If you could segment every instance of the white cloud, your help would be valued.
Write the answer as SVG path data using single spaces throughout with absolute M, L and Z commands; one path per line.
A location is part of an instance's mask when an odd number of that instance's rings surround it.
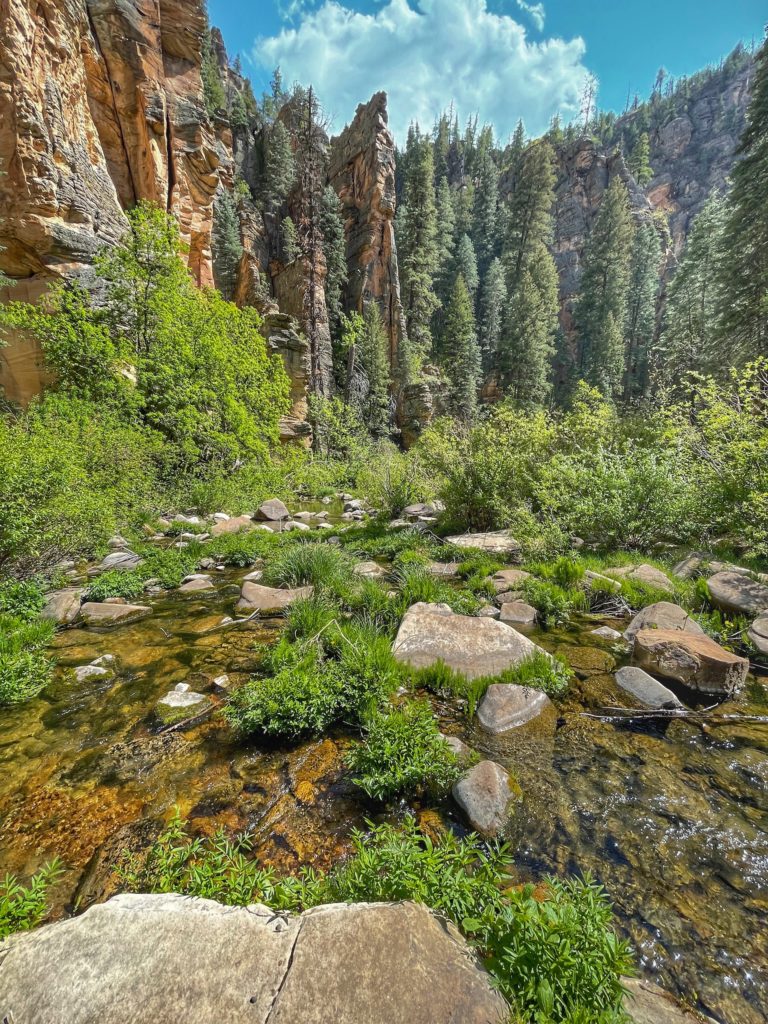
M 504 140 L 521 116 L 530 134 L 543 131 L 555 112 L 567 118 L 577 112 L 586 69 L 582 62 L 586 46 L 580 37 L 569 40 L 552 37 L 534 43 L 526 37 L 526 29 L 511 16 L 490 12 L 487 0 L 387 0 L 373 13 L 362 13 L 333 0 L 324 0 L 320 6 L 302 11 L 294 27 L 284 27 L 277 35 L 256 39 L 252 56 L 267 72 L 279 64 L 286 82 L 313 83 L 328 112 L 334 116 L 337 130 L 352 117 L 357 105 L 381 88 L 388 91 L 391 127 L 400 141 L 404 139 L 410 120 L 418 120 L 423 127 L 430 127 L 435 117 L 454 100 L 462 118 L 478 111 L 481 121 L 491 121 Z
M 529 3 L 524 0 L 517 0 L 517 4 L 520 9 L 529 15 L 533 23 L 540 33 L 543 31 L 545 22 L 545 9 L 543 3 Z

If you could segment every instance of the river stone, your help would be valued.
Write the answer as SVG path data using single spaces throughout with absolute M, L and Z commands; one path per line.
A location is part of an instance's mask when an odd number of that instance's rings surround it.
M 678 605 L 668 602 L 658 602 L 647 606 L 637 613 L 624 633 L 624 638 L 631 643 L 639 631 L 646 629 L 654 629 L 682 631 L 698 635 L 704 635 L 704 631 L 697 621 L 691 617 L 689 612 Z
M 187 689 L 183 690 L 178 688 L 187 684 L 181 684 L 164 695 L 155 706 L 155 712 L 159 720 L 165 725 L 171 725 L 199 715 L 212 703 L 207 696 Z
M 518 589 L 524 581 L 531 578 L 531 574 L 525 570 L 515 569 L 505 569 L 494 574 L 491 578 L 491 582 L 496 593 L 501 593 Z
M 68 625 L 76 620 L 80 612 L 80 606 L 84 591 L 80 588 L 68 588 L 47 594 L 45 605 L 40 614 L 42 618 L 53 621 L 60 626 Z
M 496 619 L 500 618 L 500 609 L 493 605 L 485 604 L 478 609 L 475 616 Z
M 635 666 L 626 666 L 619 669 L 615 675 L 616 682 L 626 691 L 636 698 L 644 707 L 655 709 L 674 708 L 684 707 L 674 693 L 643 670 Z
M 134 552 L 128 549 L 115 551 L 107 554 L 98 567 L 98 572 L 113 571 L 127 571 L 135 569 L 142 564 L 142 559 Z
M 302 532 L 310 530 L 310 526 L 307 523 L 295 520 L 290 520 L 282 523 L 282 529 L 284 532 L 297 531 Z
M 447 604 L 431 604 L 420 602 L 410 607 L 403 619 L 393 646 L 395 659 L 414 668 L 430 667 L 440 661 L 469 679 L 497 675 L 506 669 L 517 665 L 526 658 L 542 650 L 527 638 L 509 626 L 489 618 L 454 614 Z
M 73 671 L 77 682 L 82 683 L 90 679 L 103 678 L 108 678 L 113 674 L 110 668 L 93 664 L 75 667 Z
M 507 555 L 519 555 L 521 548 L 519 543 L 512 535 L 508 529 L 499 531 L 460 535 L 447 537 L 446 542 L 462 548 L 480 549 L 492 554 Z
M 615 642 L 623 639 L 623 634 L 617 630 L 607 626 L 602 626 L 591 631 L 591 635 L 596 636 L 607 641 Z
M 227 519 L 216 522 L 211 529 L 210 533 L 212 537 L 218 537 L 223 535 L 234 534 L 253 527 L 253 523 L 251 517 L 246 515 Z
M 730 571 L 717 573 L 708 580 L 708 587 L 713 604 L 727 612 L 746 615 L 755 615 L 768 610 L 768 587 L 739 573 Z
M 452 579 L 456 577 L 458 568 L 460 563 L 456 562 L 439 562 L 435 561 L 429 563 L 427 568 L 431 574 L 439 578 Z
M 267 587 L 254 582 L 244 582 L 241 589 L 241 596 L 236 606 L 236 610 L 240 612 L 251 612 L 258 611 L 265 615 L 278 614 L 285 610 L 292 602 L 300 598 L 308 598 L 313 594 L 312 586 L 293 589 L 280 589 Z
M 286 505 L 279 499 L 269 499 L 260 505 L 255 514 L 255 518 L 264 521 L 278 522 L 289 518 L 290 514 Z
M 516 600 L 510 603 L 506 603 L 502 604 L 500 612 L 500 621 L 512 624 L 529 625 L 534 625 L 537 617 L 537 613 L 535 608 L 523 601 Z
M 747 634 L 750 641 L 757 650 L 764 654 L 768 654 L 768 615 L 764 615 L 756 619 L 750 627 Z
M 506 824 L 515 795 L 511 787 L 508 773 L 498 764 L 489 760 L 483 760 L 471 769 L 453 785 L 452 796 L 465 815 L 472 828 L 486 837 L 494 837 Z
M 442 737 L 451 751 L 457 758 L 465 760 L 471 757 L 474 753 L 472 749 L 458 737 L 441 734 Z
M 354 499 L 344 501 L 343 508 L 343 512 L 353 512 L 362 511 L 363 505 L 361 499 Z
M 712 1018 L 698 1014 L 694 1014 L 680 1007 L 669 994 L 653 983 L 645 979 L 625 978 L 623 983 L 627 993 L 624 1003 L 624 1007 L 634 1024 L 717 1024 Z
M 621 579 L 625 579 L 647 585 L 674 594 L 674 584 L 664 572 L 649 564 L 641 564 L 629 566 L 609 568 L 604 571 L 606 576 Z
M 353 568 L 354 573 L 359 576 L 366 579 L 379 579 L 387 576 L 387 570 L 373 561 L 359 562 Z
M 707 556 L 701 552 L 690 552 L 673 567 L 672 572 L 676 577 L 685 580 L 691 579 L 698 575 L 707 561 Z
M 481 702 L 477 714 L 479 723 L 488 733 L 499 734 L 521 727 L 539 716 L 542 712 L 551 710 L 553 706 L 548 696 L 540 690 L 514 684 L 491 684 Z
M 123 625 L 133 622 L 150 615 L 152 611 L 151 607 L 139 605 L 87 602 L 81 606 L 80 613 L 82 623 L 87 626 L 105 628 Z
M 215 586 L 209 578 L 200 577 L 191 579 L 184 583 L 179 588 L 179 593 L 195 593 L 215 590 Z
M 639 666 L 664 677 L 675 680 L 701 692 L 722 695 L 728 695 L 740 689 L 745 684 L 750 662 L 727 651 L 706 635 L 674 630 L 653 630 L 643 629 L 635 637 L 633 656 Z
M 0 1013 L 19 1021 L 65 1021 L 69 1024 L 118 1024 L 141 1020 L 167 1024 L 191 1018 L 198 1024 L 375 1024 L 500 1024 L 508 1015 L 504 1002 L 454 927 L 422 904 L 329 904 L 292 917 L 262 906 L 234 907 L 174 894 L 121 894 L 77 917 L 12 937 L 0 945 Z

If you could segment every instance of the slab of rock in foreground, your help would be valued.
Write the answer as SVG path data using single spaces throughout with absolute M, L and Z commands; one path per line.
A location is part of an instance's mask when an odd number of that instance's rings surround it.
M 165 725 L 171 725 L 199 715 L 212 703 L 207 696 L 190 690 L 186 684 L 179 684 L 175 689 L 168 692 L 155 706 L 155 712 L 160 721 Z
M 712 1018 L 696 1015 L 680 1007 L 673 998 L 659 987 L 646 979 L 622 979 L 628 992 L 623 1005 L 635 1024 L 701 1024 L 706 1021 L 715 1024 Z
M 447 604 L 431 604 L 420 602 L 409 608 L 403 619 L 393 646 L 395 659 L 414 668 L 430 667 L 440 661 L 470 679 L 499 674 L 505 669 L 516 665 L 541 649 L 526 637 L 509 626 L 489 618 L 454 614 Z
M 642 669 L 635 666 L 626 666 L 619 669 L 615 675 L 616 683 L 629 693 L 645 707 L 655 709 L 682 708 L 682 704 L 673 692 L 652 677 Z
M 85 602 L 80 609 L 80 618 L 83 624 L 87 626 L 105 628 L 123 625 L 136 621 L 150 615 L 152 611 L 151 607 L 138 605 L 90 602 Z
M 305 587 L 294 589 L 281 589 L 266 587 L 254 582 L 244 582 L 241 589 L 241 596 L 236 606 L 236 610 L 242 612 L 249 612 L 258 611 L 265 615 L 278 614 L 285 610 L 292 602 L 300 598 L 306 598 L 312 596 L 313 587 Z
M 298 917 L 282 916 L 259 904 L 244 908 L 176 895 L 120 895 L 80 916 L 19 935 L 0 944 L 0 1013 L 20 1022 L 64 1021 L 68 1024 L 116 1024 L 144 1020 L 157 1024 L 176 1024 L 184 1019 L 200 1024 L 453 1024 L 500 1024 L 509 1017 L 505 1005 L 455 929 L 426 908 L 412 903 L 333 905 L 315 908 Z
M 519 543 L 508 530 L 472 534 L 464 534 L 445 538 L 446 542 L 459 547 L 478 549 L 494 554 L 505 555 L 518 555 L 521 549 Z
M 502 684 L 490 684 L 478 708 L 478 720 L 483 729 L 494 734 L 504 733 L 527 724 L 544 712 L 549 712 L 550 723 L 554 731 L 554 707 L 548 696 L 540 690 L 513 684 Z
M 749 661 L 724 649 L 708 636 L 673 630 L 642 630 L 636 635 L 633 653 L 634 659 L 640 667 L 670 679 L 680 682 L 695 690 L 710 694 L 728 695 L 740 689 L 745 682 L 749 668 Z
M 764 654 L 768 654 L 768 615 L 764 615 L 754 621 L 748 631 L 748 638 L 757 650 Z
M 454 799 L 464 813 L 472 828 L 483 835 L 493 837 L 503 828 L 508 818 L 511 805 L 515 798 L 508 774 L 501 766 L 490 760 L 483 760 L 469 771 L 453 786 L 452 793 Z
M 491 578 L 492 584 L 496 593 L 502 593 L 518 589 L 526 580 L 531 578 L 531 574 L 525 570 L 517 569 L 506 569 L 495 573 Z
M 768 587 L 739 573 L 730 571 L 717 573 L 708 580 L 708 588 L 713 603 L 722 610 L 738 614 L 751 615 L 758 615 L 763 611 L 768 611 Z
M 704 631 L 697 621 L 691 617 L 689 613 L 678 605 L 668 602 L 658 602 L 647 606 L 637 613 L 624 633 L 624 638 L 628 641 L 632 642 L 638 632 L 643 629 L 657 629 L 683 631 L 699 635 L 704 635 Z
M 46 603 L 40 614 L 42 618 L 52 621 L 58 625 L 70 625 L 79 615 L 81 602 L 84 591 L 80 588 L 68 588 L 46 594 Z

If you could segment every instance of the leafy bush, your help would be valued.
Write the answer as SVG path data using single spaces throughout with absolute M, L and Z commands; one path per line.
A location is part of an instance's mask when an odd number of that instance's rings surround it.
M 44 652 L 53 639 L 55 628 L 53 622 L 40 620 L 29 622 L 2 612 L 0 616 L 0 706 L 21 703 L 37 695 L 51 680 L 54 663 Z
M 523 582 L 522 587 L 525 598 L 537 611 L 539 622 L 545 630 L 567 623 L 570 615 L 573 611 L 587 609 L 587 600 L 583 592 L 577 589 L 564 589 L 555 583 L 530 577 Z
M 176 589 L 185 577 L 195 571 L 203 549 L 198 543 L 191 542 L 186 548 L 180 549 L 176 547 L 161 548 L 153 545 L 142 545 L 136 549 L 143 559 L 143 564 L 139 571 L 144 580 L 157 579 L 160 586 L 166 589 Z
M 62 872 L 60 862 L 56 858 L 33 875 L 28 886 L 22 885 L 15 876 L 8 874 L 0 881 L 0 941 L 12 934 L 34 928 L 44 919 L 48 911 L 47 901 L 49 889 L 55 884 Z
M 100 602 L 107 598 L 120 597 L 129 600 L 134 599 L 143 593 L 146 576 L 143 572 L 136 570 L 125 571 L 111 570 L 103 573 L 89 584 L 86 598 L 91 601 Z
M 347 766 L 355 773 L 354 781 L 368 796 L 378 800 L 388 800 L 401 795 L 444 795 L 458 778 L 460 770 L 457 760 L 440 733 L 428 703 L 424 701 L 417 701 L 384 714 L 376 714 L 366 724 L 364 741 L 349 752 L 346 759 Z
M 234 534 L 224 534 L 219 537 L 207 542 L 205 550 L 206 554 L 222 564 L 234 567 L 244 568 L 253 565 L 257 560 L 273 550 L 280 542 L 277 534 L 264 531 L 242 531 Z
M 333 593 L 343 592 L 350 585 L 352 578 L 352 564 L 348 554 L 336 546 L 321 542 L 300 542 L 291 545 L 277 554 L 267 565 L 263 578 L 265 584 L 273 586 L 287 586 L 291 587 L 310 586 Z
M 9 579 L 0 581 L 0 613 L 5 613 L 27 621 L 34 619 L 42 609 L 45 603 L 45 597 L 41 585 L 33 579 L 18 581 Z

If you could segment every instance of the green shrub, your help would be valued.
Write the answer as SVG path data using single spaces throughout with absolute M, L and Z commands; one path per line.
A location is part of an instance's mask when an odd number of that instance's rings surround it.
M 0 613 L 5 613 L 27 621 L 35 618 L 45 605 L 45 597 L 41 585 L 33 579 L 18 581 L 10 579 L 0 581 Z
M 263 581 L 266 585 L 295 587 L 310 586 L 333 593 L 340 593 L 349 587 L 352 580 L 352 564 L 348 554 L 336 546 L 322 542 L 298 542 L 277 553 L 270 561 L 264 571 Z
M 523 582 L 522 587 L 525 598 L 537 611 L 539 624 L 546 630 L 567 623 L 572 612 L 576 610 L 586 610 L 588 602 L 583 592 L 577 589 L 565 589 L 557 584 L 549 581 L 530 578 Z
M 348 596 L 347 603 L 356 621 L 362 625 L 393 637 L 401 617 L 396 603 L 389 595 L 388 586 L 376 580 L 363 579 Z
M 157 579 L 160 586 L 167 590 L 179 587 L 184 578 L 195 571 L 203 550 L 202 546 L 193 541 L 185 548 L 171 547 L 161 548 L 154 545 L 142 545 L 136 549 L 145 562 L 139 570 L 144 580 Z
M 179 537 L 183 534 L 188 534 L 199 535 L 207 532 L 208 528 L 206 524 L 202 523 L 192 523 L 175 520 L 163 531 L 166 537 Z
M 28 886 L 22 885 L 15 876 L 8 874 L 0 881 L 0 941 L 12 934 L 34 928 L 44 919 L 48 911 L 47 903 L 49 890 L 56 882 L 62 873 L 60 862 L 56 858 L 33 875 Z
M 326 594 L 316 592 L 306 598 L 300 598 L 292 602 L 287 611 L 284 635 L 291 641 L 305 641 L 315 639 L 322 640 L 322 636 L 333 623 L 337 625 L 342 614 L 337 604 Z
M 353 781 L 371 798 L 386 802 L 398 796 L 425 795 L 442 796 L 449 790 L 460 774 L 460 769 L 456 758 L 441 735 L 427 701 L 415 701 L 400 709 L 374 715 L 366 724 L 364 741 L 350 750 L 345 763 L 355 774 Z
M 28 622 L 23 619 L 2 613 L 0 617 L 0 706 L 21 703 L 37 695 L 51 680 L 54 662 L 45 652 L 45 648 L 52 642 L 55 630 L 54 622 L 40 620 Z
M 525 659 L 518 665 L 503 671 L 494 681 L 501 683 L 508 683 L 540 690 L 552 697 L 560 697 L 568 690 L 573 676 L 572 671 L 565 660 L 557 655 L 553 656 L 543 652 L 536 652 Z
M 146 576 L 142 571 L 136 570 L 123 571 L 117 570 L 111 570 L 103 573 L 89 584 L 87 594 L 88 601 L 101 602 L 107 598 L 118 597 L 129 600 L 134 599 L 143 593 Z

